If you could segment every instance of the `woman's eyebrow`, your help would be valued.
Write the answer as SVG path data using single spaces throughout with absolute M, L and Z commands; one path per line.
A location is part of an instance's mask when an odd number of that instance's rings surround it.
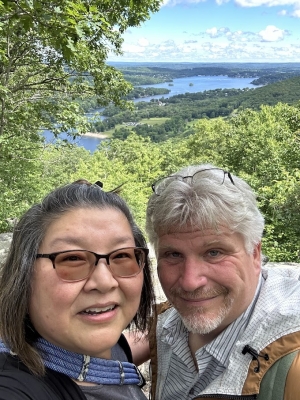
M 77 246 L 82 247 L 86 242 L 86 237 L 62 236 L 64 237 L 58 237 L 49 242 L 50 247 L 51 246 L 55 246 L 59 244 L 68 244 Z M 127 235 L 126 236 L 118 237 L 114 238 L 111 242 L 112 246 L 116 246 L 120 245 L 120 246 L 124 245 L 125 247 L 130 245 L 127 243 L 130 241 L 134 241 L 134 240 L 133 236 Z
M 83 242 L 79 239 L 81 238 L 70 236 L 66 236 L 62 237 L 58 237 L 50 241 L 49 245 L 51 246 L 55 246 L 55 245 L 63 243 L 64 244 L 79 245 Z

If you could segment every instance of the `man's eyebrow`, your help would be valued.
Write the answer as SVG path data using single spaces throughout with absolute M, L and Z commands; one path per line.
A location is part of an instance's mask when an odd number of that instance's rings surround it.
M 165 251 L 166 250 L 175 250 L 179 247 L 175 245 L 164 245 L 160 246 L 159 244 L 158 248 L 159 252 L 161 250 Z
M 213 239 L 215 240 L 210 240 L 203 243 L 203 245 L 207 246 L 211 245 L 220 244 L 226 242 L 226 241 L 218 239 Z
M 202 247 L 219 246 L 225 246 L 229 244 L 231 244 L 228 240 L 223 238 L 222 240 L 220 239 L 211 240 L 203 243 L 202 246 Z

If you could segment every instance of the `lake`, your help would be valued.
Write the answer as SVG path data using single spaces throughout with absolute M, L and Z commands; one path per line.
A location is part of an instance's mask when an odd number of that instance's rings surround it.
M 103 139 L 98 138 L 94 137 L 84 136 L 79 137 L 73 140 L 72 138 L 68 137 L 66 133 L 62 133 L 60 136 L 60 139 L 66 139 L 71 143 L 83 147 L 93 153 L 97 148 L 97 147 Z M 44 130 L 43 133 L 47 143 L 54 143 L 55 141 L 54 137 L 52 132 L 48 130 Z
M 145 87 L 166 88 L 170 90 L 170 94 L 151 96 L 134 100 L 134 102 L 149 101 L 153 99 L 167 98 L 176 95 L 180 94 L 201 92 L 209 90 L 220 89 L 231 89 L 256 88 L 257 86 L 250 84 L 255 78 L 234 78 L 226 76 L 196 76 L 192 77 L 188 77 L 173 79 L 173 81 L 158 84 L 148 85 L 141 85 L 141 87 Z M 68 138 L 66 134 L 62 134 L 60 139 L 66 139 L 70 142 L 83 147 L 91 152 L 95 151 L 100 143 L 103 139 L 93 137 L 83 136 L 74 140 Z M 51 131 L 43 131 L 47 142 L 53 141 L 53 135 Z
M 170 94 L 152 96 L 139 99 L 137 99 L 133 102 L 150 101 L 151 99 L 168 98 L 180 94 L 202 92 L 209 90 L 220 89 L 233 89 L 254 88 L 259 87 L 251 84 L 251 82 L 256 78 L 233 78 L 225 76 L 195 76 L 193 77 L 188 77 L 173 79 L 172 82 L 166 82 L 158 84 L 150 85 L 141 85 L 141 87 L 148 88 L 146 87 L 164 88 L 170 90 Z

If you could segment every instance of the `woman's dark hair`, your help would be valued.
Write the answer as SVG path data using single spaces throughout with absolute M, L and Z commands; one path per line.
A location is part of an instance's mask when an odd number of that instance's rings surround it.
M 126 203 L 115 191 L 106 192 L 102 190 L 99 182 L 93 186 L 87 180 L 79 180 L 73 183 L 63 186 L 49 193 L 40 203 L 33 206 L 23 215 L 15 228 L 9 253 L 2 267 L 0 281 L 0 336 L 4 342 L 23 362 L 34 374 L 43 375 L 44 367 L 40 356 L 32 345 L 32 340 L 35 336 L 34 329 L 31 324 L 28 314 L 28 306 L 31 294 L 31 285 L 36 255 L 50 223 L 59 218 L 65 213 L 77 208 L 84 208 L 115 209 L 124 214 L 128 221 L 137 247 L 146 247 L 146 242 L 143 234 L 136 224 Z M 135 325 L 137 329 L 143 332 L 147 330 L 152 306 L 154 302 L 154 292 L 152 281 L 149 258 L 147 257 L 144 269 L 144 280 L 139 308 L 131 324 Z

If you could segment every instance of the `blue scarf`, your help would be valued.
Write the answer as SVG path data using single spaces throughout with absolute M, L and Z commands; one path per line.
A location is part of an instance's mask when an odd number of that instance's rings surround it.
M 42 338 L 38 338 L 35 345 L 41 356 L 45 366 L 55 371 L 62 373 L 79 382 L 89 382 L 97 384 L 110 385 L 134 385 L 143 386 L 143 379 L 138 369 L 134 364 L 127 362 L 122 362 L 115 360 L 108 360 L 75 353 L 56 346 Z M 1 340 L 0 342 L 0 353 L 4 352 L 16 355 L 7 348 Z

